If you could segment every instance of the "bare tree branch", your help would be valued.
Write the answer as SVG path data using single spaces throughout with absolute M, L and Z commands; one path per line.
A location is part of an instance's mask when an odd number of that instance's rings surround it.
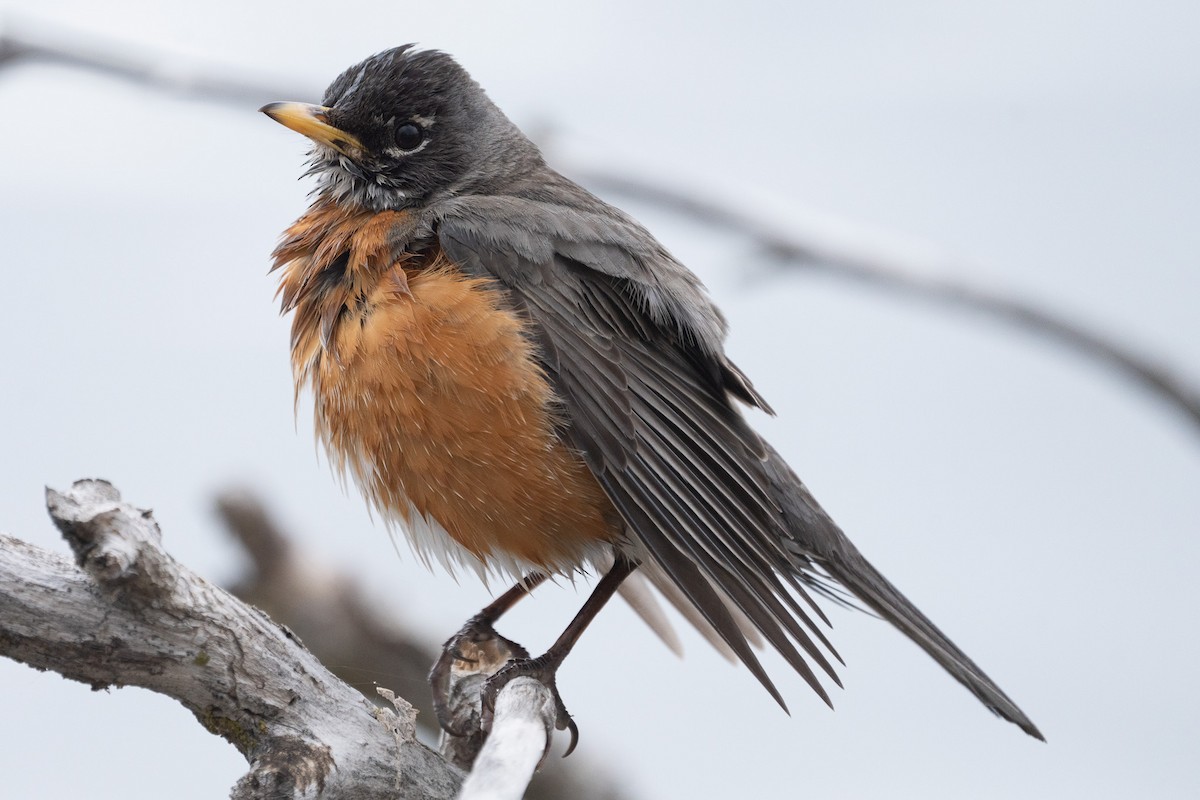
M 365 598 L 354 577 L 331 564 L 329 559 L 305 550 L 255 495 L 246 489 L 231 489 L 221 493 L 216 500 L 217 515 L 250 556 L 252 569 L 231 587 L 232 593 L 266 611 L 272 618 L 288 626 L 330 670 L 374 700 L 376 680 L 411 700 L 420 712 L 417 719 L 430 736 L 439 735 L 426 676 L 437 655 L 437 645 L 418 638 L 405 629 L 403 617 L 390 609 L 382 609 Z M 486 677 L 505 663 L 485 660 L 473 653 L 473 664 L 457 664 L 450 687 L 456 729 L 477 732 L 472 736 L 442 738 L 442 756 L 463 770 L 470 769 L 483 745 L 479 695 Z M 568 760 L 549 757 L 534 776 L 524 796 L 529 800 L 548 800 L 568 797 L 577 800 L 619 800 L 624 794 L 586 753 L 576 753 Z
M 1063 345 L 1134 381 L 1186 417 L 1200 433 L 1200 384 L 1154 358 L 1056 312 L 997 290 L 947 276 L 963 273 L 954 260 L 873 247 L 870 241 L 850 241 L 817 218 L 791 219 L 785 224 L 764 223 L 758 214 L 745 214 L 703 199 L 717 193 L 681 190 L 560 156 L 553 159 L 558 167 L 598 191 L 622 195 L 749 238 L 782 265 L 822 270 L 831 275 L 855 280 L 901 295 L 923 299 L 943 307 L 955 307 L 979 313 Z M 0 29 L 0 67 L 23 60 L 42 59 L 98 71 L 155 88 L 168 89 L 210 101 L 248 107 L 267 99 L 320 96 L 315 88 L 277 86 L 209 75 L 215 69 L 180 64 L 177 57 L 166 55 L 153 57 L 93 36 L 71 35 L 60 30 L 43 27 L 39 35 L 9 23 Z
M 415 739 L 415 709 L 399 700 L 392 709 L 379 709 L 327 671 L 290 631 L 186 569 L 161 549 L 161 534 L 150 513 L 121 502 L 118 492 L 104 481 L 79 481 L 68 492 L 47 491 L 49 513 L 73 549 L 78 564 L 10 537 L 0 536 L 0 655 L 98 687 L 136 685 L 173 697 L 191 711 L 208 730 L 226 739 L 245 755 L 252 768 L 233 788 L 233 799 L 312 797 L 370 799 L 454 797 L 463 775 Z
M 75 553 L 76 563 L 12 537 L 0 534 L 0 655 L 101 688 L 137 685 L 179 700 L 208 730 L 235 745 L 252 767 L 233 787 L 232 800 L 278 800 L 317 796 L 331 800 L 448 799 L 457 795 L 464 773 L 416 740 L 416 709 L 387 689 L 377 690 L 387 703 L 378 707 L 326 670 L 291 631 L 188 570 L 161 549 L 161 531 L 149 512 L 122 502 L 117 489 L 103 480 L 82 480 L 65 493 L 47 489 L 48 512 Z M 550 691 L 533 679 L 516 679 L 500 692 L 483 749 L 468 798 L 520 798 L 549 747 L 556 714 Z M 443 748 L 469 769 L 485 738 L 479 731 L 482 680 L 505 663 L 472 658 L 456 664 L 449 710 L 465 734 Z M 559 778 L 557 797 L 614 797 L 604 788 L 575 787 Z M 279 554 L 280 537 L 273 548 L 260 547 L 260 554 Z
M 155 89 L 201 100 L 245 108 L 256 108 L 265 102 L 283 97 L 305 97 L 311 94 L 309 87 L 283 85 L 286 81 L 278 79 L 247 80 L 244 75 L 222 75 L 219 65 L 186 62 L 178 53 L 155 52 L 143 45 L 132 46 L 116 40 L 77 31 L 62 26 L 18 21 L 9 16 L 0 19 L 0 68 L 24 62 L 56 63 L 100 73 Z

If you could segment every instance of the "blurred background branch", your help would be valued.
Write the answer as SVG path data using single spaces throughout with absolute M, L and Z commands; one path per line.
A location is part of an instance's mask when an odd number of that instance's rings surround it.
M 308 94 L 302 86 L 287 86 L 284 79 L 249 80 L 243 75 L 224 74 L 221 66 L 209 63 L 192 63 L 178 53 L 158 52 L 144 46 L 131 47 L 119 41 L 76 31 L 68 27 L 0 16 L 0 69 L 22 63 L 52 63 L 84 69 L 200 100 L 242 107 L 262 105 L 264 97 L 300 97 Z
M 865 231 L 851 238 L 842 231 L 828 229 L 814 218 L 784 221 L 781 212 L 764 217 L 762 205 L 749 204 L 746 210 L 704 199 L 715 195 L 698 187 L 679 188 L 585 165 L 571 165 L 570 175 L 599 192 L 620 195 L 652 204 L 748 238 L 778 269 L 809 269 L 872 286 L 887 292 L 929 302 L 938 307 L 959 309 L 1006 323 L 1022 331 L 1049 340 L 1095 361 L 1137 384 L 1186 417 L 1200 434 L 1200 385 L 1150 355 L 1036 303 L 1007 294 L 1001 289 L 974 285 L 954 276 L 964 272 L 950 254 L 906 252 L 902 246 L 879 241 L 880 237 Z
M 705 198 L 728 196 L 728 189 L 716 193 L 699 186 L 682 187 L 624 173 L 577 158 L 570 158 L 552 147 L 551 131 L 544 131 L 540 139 L 550 161 L 566 175 L 603 194 L 621 196 L 657 207 L 750 240 L 768 262 L 781 268 L 816 271 L 871 286 L 892 294 L 927 301 L 940 308 L 955 308 L 996 320 L 1085 356 L 1146 390 L 1188 420 L 1195 431 L 1200 432 L 1200 383 L 1150 354 L 1048 308 L 996 288 L 972 284 L 960 277 L 964 272 L 960 260 L 948 254 L 901 245 L 865 229 L 848 233 L 815 216 L 764 207 L 763 203 L 722 204 Z M 10 20 L 0 21 L 0 68 L 26 62 L 56 63 L 88 70 L 204 101 L 251 109 L 276 98 L 316 99 L 322 94 L 318 88 L 290 85 L 284 80 L 228 75 L 217 65 L 190 62 L 176 54 L 156 52 L 65 28 Z

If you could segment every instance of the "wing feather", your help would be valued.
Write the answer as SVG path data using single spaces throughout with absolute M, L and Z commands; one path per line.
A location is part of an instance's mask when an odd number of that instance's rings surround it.
M 638 552 L 651 559 L 782 706 L 782 699 L 760 664 L 735 617 L 744 616 L 826 702 L 830 701 L 810 663 L 838 682 L 826 652 L 841 661 L 818 624 L 796 597 L 825 619 L 798 579 L 797 556 L 786 548 L 786 521 L 765 465 L 770 451 L 734 406 L 733 397 L 767 407 L 740 372 L 721 355 L 705 349 L 702 336 L 676 320 L 666 322 L 645 276 L 653 274 L 652 247 L 635 254 L 604 242 L 573 241 L 570 236 L 595 235 L 603 226 L 578 223 L 568 232 L 543 231 L 537 241 L 511 223 L 489 224 L 492 217 L 447 215 L 436 225 L 440 243 L 451 259 L 469 273 L 491 277 L 507 288 L 515 307 L 527 315 L 563 411 L 564 435 L 579 451 L 624 520 Z M 614 259 L 606 264 L 584 263 L 607 257 Z

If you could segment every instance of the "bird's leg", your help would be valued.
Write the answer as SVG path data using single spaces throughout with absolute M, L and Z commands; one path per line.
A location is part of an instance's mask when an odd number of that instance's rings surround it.
M 496 698 L 504 685 L 519 676 L 533 677 L 551 690 L 556 706 L 556 729 L 570 731 L 571 739 L 564 757 L 573 751 L 578 741 L 578 728 L 567 711 L 556 686 L 555 676 L 558 668 L 569 653 L 583 632 L 605 604 L 615 593 L 622 581 L 636 569 L 637 563 L 618 555 L 612 568 L 606 573 L 570 624 L 548 650 L 538 658 L 530 658 L 527 653 L 512 660 L 488 679 L 483 690 L 481 725 L 484 731 L 490 731 Z
M 456 662 L 462 662 L 476 669 L 494 664 L 493 672 L 513 658 L 528 658 L 529 654 L 521 645 L 498 634 L 494 628 L 494 622 L 547 578 L 545 574 L 531 573 L 466 622 L 462 628 L 444 644 L 441 655 L 432 668 L 429 676 L 432 692 L 434 709 L 440 726 L 452 736 L 467 736 L 471 733 L 460 728 L 451 715 L 451 672 Z

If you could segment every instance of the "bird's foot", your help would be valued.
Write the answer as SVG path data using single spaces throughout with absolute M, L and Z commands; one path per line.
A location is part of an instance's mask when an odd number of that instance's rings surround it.
M 555 704 L 556 716 L 555 727 L 559 730 L 567 730 L 570 734 L 570 742 L 563 756 L 564 758 L 572 753 L 578 742 L 578 728 L 565 707 L 556 685 L 556 672 L 561 659 L 550 658 L 548 654 L 537 658 L 519 657 L 512 660 L 488 678 L 483 688 L 482 697 L 481 728 L 486 732 L 490 731 L 492 725 L 496 699 L 503 687 L 517 677 L 525 676 L 533 678 L 550 690 Z
M 510 661 L 530 659 L 528 651 L 519 644 L 498 634 L 489 618 L 478 616 L 470 620 L 444 644 L 442 653 L 430 672 L 429 679 L 432 689 L 434 710 L 441 728 L 452 736 L 465 737 L 472 735 L 475 721 L 469 718 L 461 719 L 453 712 L 460 704 L 452 701 L 452 695 L 462 691 L 480 690 L 479 683 L 500 672 Z M 475 681 L 452 680 L 452 673 L 469 673 L 480 676 Z

